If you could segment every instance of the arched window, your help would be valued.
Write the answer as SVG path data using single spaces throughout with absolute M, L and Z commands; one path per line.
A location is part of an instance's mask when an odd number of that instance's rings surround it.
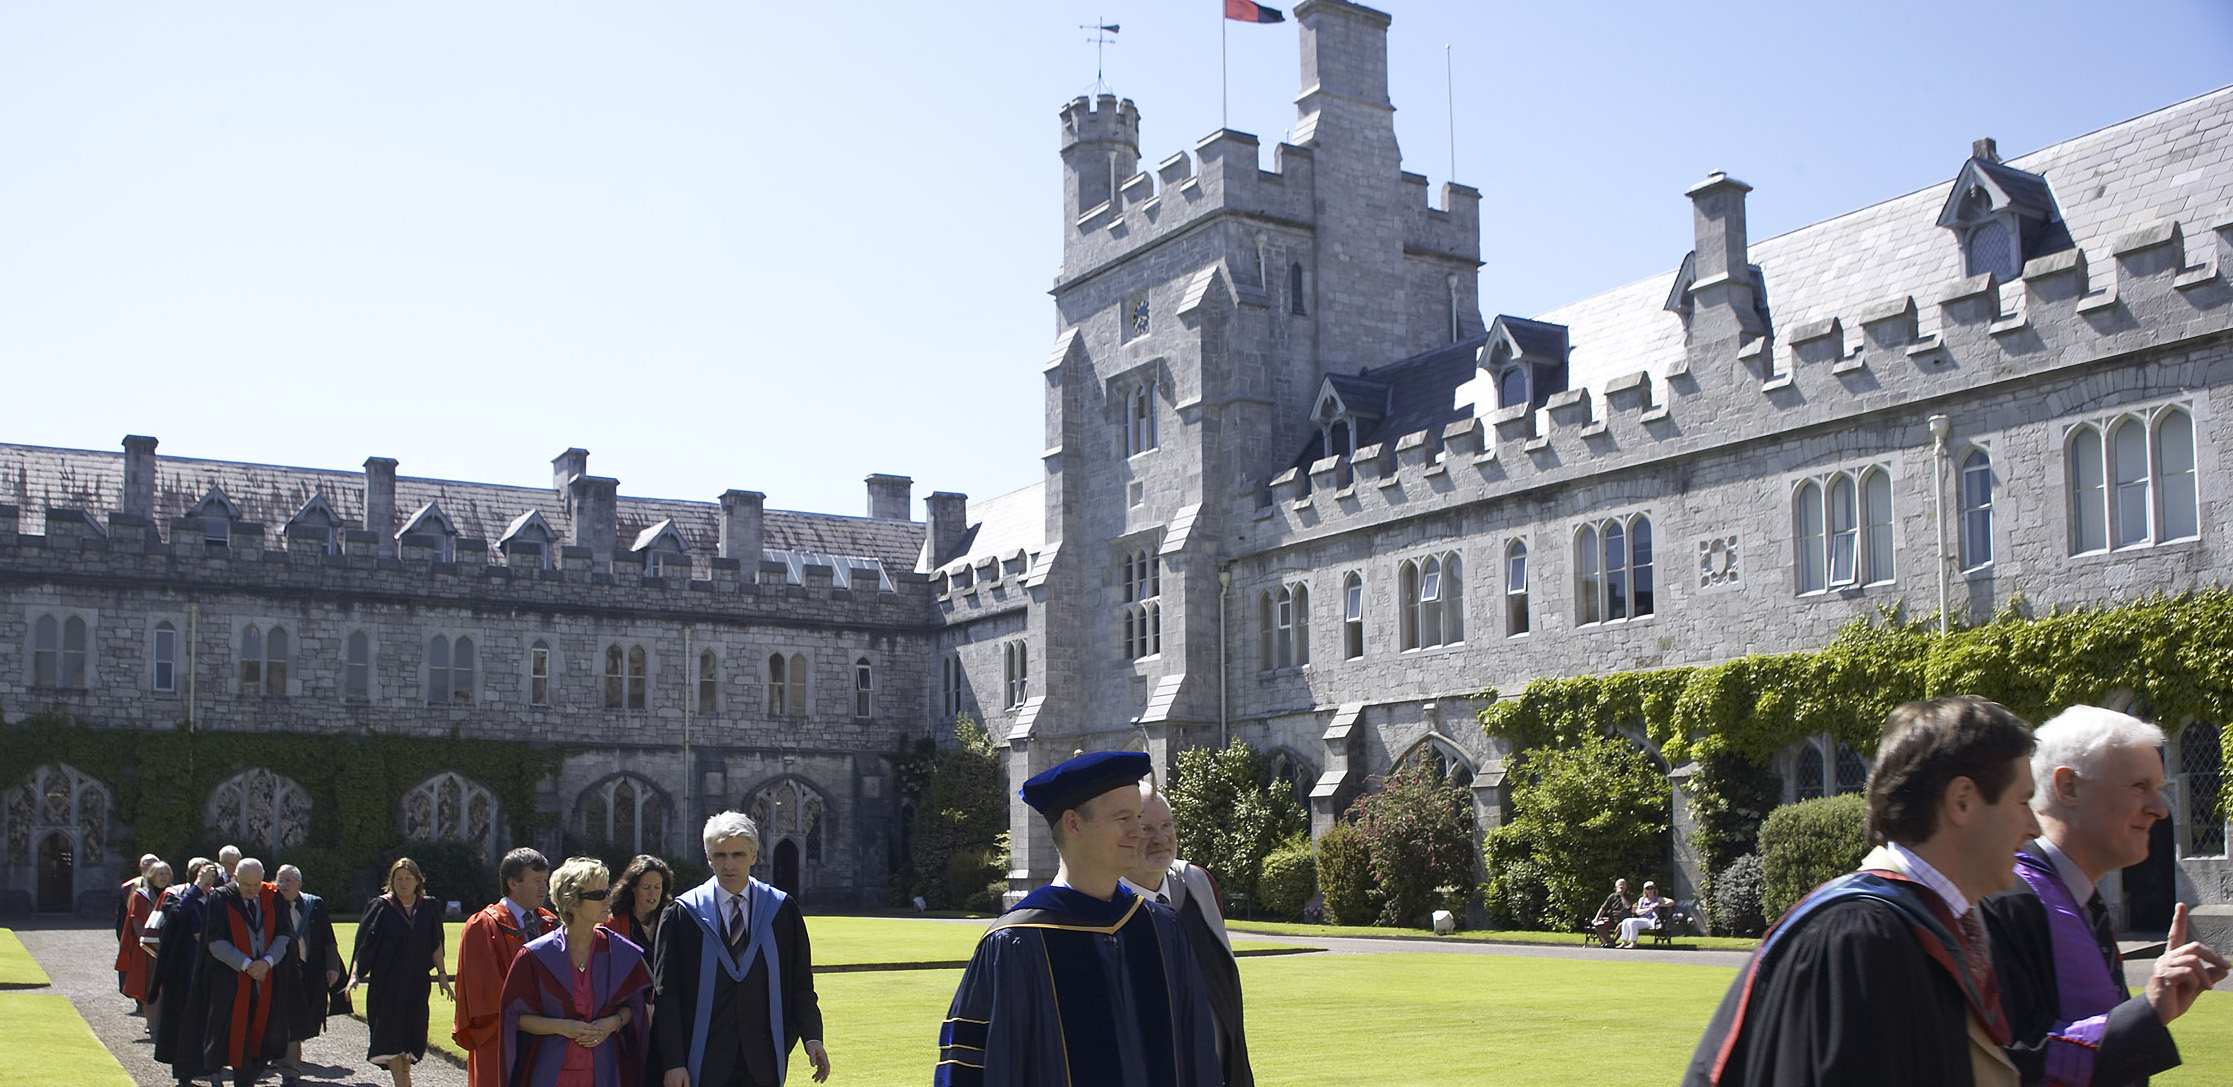
M 2158 541 L 2192 538 L 2199 535 L 2195 446 L 2192 417 L 2183 410 L 2169 409 L 2156 420 L 2156 475 L 2159 495 L 2157 506 Z
M 489 788 L 453 772 L 443 772 L 427 779 L 406 792 L 400 806 L 403 837 L 408 841 L 463 841 L 477 848 L 485 862 L 495 857 L 499 810 L 495 795 Z
M 2150 468 L 2145 425 L 2139 420 L 2128 418 L 2118 422 L 2110 431 L 2108 443 L 2112 487 L 2109 506 L 2112 547 L 2121 547 L 2147 542 L 2149 538 L 2149 512 Z
M 828 804 L 819 790 L 799 778 L 785 778 L 763 787 L 754 794 L 746 810 L 761 831 L 761 864 L 770 863 L 779 844 L 787 840 L 794 843 L 804 861 L 818 864 L 824 859 L 829 817 Z
M 716 713 L 718 690 L 716 654 L 710 649 L 700 651 L 698 662 L 697 699 L 697 712 L 707 714 Z
M 1638 515 L 1624 519 L 1617 518 L 1584 527 L 1576 535 L 1577 602 L 1578 625 L 1638 618 L 1654 614 L 1656 607 L 1653 537 L 1648 515 Z
M 786 662 L 782 654 L 773 654 L 768 660 L 768 713 L 770 717 L 781 716 L 785 713 L 788 685 Z
M 1824 758 L 1819 748 L 1811 740 L 1800 749 L 1795 764 L 1796 781 L 1795 786 L 1797 799 L 1805 799 L 1824 796 L 1825 773 Z
M 1889 474 L 1881 469 L 1872 469 L 1863 475 L 1861 487 L 1862 525 L 1864 531 L 1862 565 L 1864 582 L 1871 584 L 1891 581 L 1894 577 L 1894 560 L 1892 494 Z
M 59 686 L 60 668 L 60 624 L 52 615 L 42 615 L 34 622 L 33 651 L 33 686 L 40 688 L 53 688 Z
M 1028 674 L 1029 668 L 1027 643 L 1019 638 L 1005 643 L 1003 649 L 1006 708 L 1020 707 L 1028 698 Z
M 1523 541 L 1513 540 L 1508 545 L 1506 552 L 1506 597 L 1507 637 L 1529 633 L 1530 623 L 1527 558 L 1527 548 Z
M 627 709 L 640 710 L 647 707 L 648 670 L 646 650 L 640 644 L 629 647 L 627 658 L 628 675 L 627 692 Z
M 1474 771 L 1470 759 L 1447 738 L 1439 734 L 1430 733 L 1396 762 L 1397 766 L 1424 764 L 1432 767 L 1437 778 L 1447 785 L 1458 787 L 1470 787 L 1474 780 Z
M 427 655 L 427 690 L 426 699 L 428 705 L 443 705 L 449 701 L 451 656 L 449 639 L 443 635 L 436 635 L 430 640 Z
M 1653 530 L 1648 517 L 1639 516 L 1630 521 L 1630 530 L 1632 614 L 1639 617 L 1654 614 L 1656 605 Z
M 1128 457 L 1157 448 L 1157 440 L 1153 382 L 1143 382 L 1128 393 L 1126 399 L 1125 453 Z
M 867 657 L 861 657 L 856 660 L 854 668 L 854 718 L 865 719 L 873 716 L 874 690 L 873 666 Z
M 1851 477 L 1841 473 L 1832 477 L 1828 485 L 1829 548 L 1828 555 L 1829 582 L 1832 587 L 1855 584 L 1859 540 L 1856 493 Z
M 1865 791 L 1869 768 L 1868 763 L 1859 754 L 1843 743 L 1837 743 L 1836 748 L 1836 759 L 1835 790 L 1837 796 Z
M 1971 449 L 1961 461 L 1958 490 L 1961 510 L 1960 531 L 1960 560 L 1963 570 L 1975 569 L 1993 562 L 1992 523 L 1993 475 L 1990 457 L 1984 449 Z
M 1123 599 L 1120 606 L 1120 623 L 1124 659 L 1137 659 L 1160 653 L 1160 557 L 1151 547 L 1127 551 L 1123 558 Z
M 2221 728 L 2216 724 L 2198 721 L 2187 724 L 2178 737 L 2180 781 L 2178 787 L 2183 827 L 2182 856 L 2217 856 L 2226 854 L 2228 816 L 2221 802 L 2223 786 L 2223 757 Z
M 105 862 L 107 818 L 112 802 L 107 786 L 66 764 L 52 763 L 34 767 L 20 784 L 0 795 L 0 861 L 18 865 L 35 864 L 37 843 L 58 833 L 74 844 L 74 858 L 85 865 Z M 67 909 L 75 890 L 61 906 Z
M 662 852 L 667 846 L 666 837 L 669 805 L 664 795 L 647 780 L 624 772 L 585 790 L 576 806 L 575 832 L 596 852 L 637 854 Z
M 243 696 L 254 696 L 264 694 L 263 674 L 265 651 L 264 634 L 259 626 L 251 624 L 243 629 L 240 640 L 239 659 L 240 677 L 239 694 Z
M 1585 525 L 1576 536 L 1576 596 L 1578 625 L 1591 625 L 1602 621 L 1602 554 L 1599 533 L 1594 525 Z
M 1343 596 L 1343 622 L 1345 659 L 1358 659 L 1364 656 L 1364 589 L 1360 573 L 1352 572 L 1345 576 Z
M 2073 554 L 2192 538 L 2199 534 L 2194 436 L 2191 414 L 2174 406 L 2154 415 L 2152 422 L 2132 415 L 2108 423 L 2106 435 L 2093 424 L 2074 426 L 2068 442 L 2071 549 Z
M 1795 507 L 1798 583 L 1799 593 L 1822 592 L 1827 586 L 1823 545 L 1825 537 L 1824 509 L 1821 484 L 1808 480 L 1800 484 L 1795 496 Z
M 1442 607 L 1446 580 L 1441 559 L 1437 556 L 1430 556 L 1421 561 L 1419 592 L 1412 605 L 1418 610 L 1417 626 L 1421 646 L 1438 645 L 1442 640 Z
M 240 844 L 253 855 L 269 857 L 308 841 L 312 802 L 307 792 L 296 782 L 262 767 L 240 772 L 211 790 L 205 805 L 205 826 Z
M 552 654 L 548 640 L 536 639 L 529 649 L 529 687 L 530 705 L 540 707 L 550 706 L 551 658 Z
M 799 653 L 792 653 L 789 658 L 789 681 L 786 700 L 786 711 L 793 716 L 804 716 L 807 712 L 808 685 L 811 677 L 806 657 Z
M 605 656 L 605 709 L 620 709 L 625 707 L 626 678 L 625 651 L 618 644 L 608 646 Z
M 1273 783 L 1286 786 L 1298 805 L 1307 812 L 1310 808 L 1310 794 L 1318 776 L 1313 767 L 1300 756 L 1285 748 L 1276 748 L 1270 754 L 1270 770 Z
M 1293 262 L 1290 267 L 1288 281 L 1290 313 L 1297 316 L 1306 315 L 1304 270 L 1299 262 Z
M 177 634 L 175 625 L 167 620 L 158 623 L 154 630 L 152 659 L 153 663 L 152 684 L 154 690 L 160 692 L 176 692 Z
M 941 688 L 943 716 L 950 721 L 959 715 L 962 709 L 965 686 L 965 674 L 958 654 L 950 652 L 941 657 Z
M 344 697 L 353 701 L 364 701 L 370 698 L 370 642 L 367 632 L 359 630 L 350 632 L 346 641 L 345 658 Z
M 2071 550 L 2073 554 L 2105 550 L 2107 543 L 2103 445 L 2098 431 L 2089 425 L 2074 428 L 2068 444 L 2070 497 Z

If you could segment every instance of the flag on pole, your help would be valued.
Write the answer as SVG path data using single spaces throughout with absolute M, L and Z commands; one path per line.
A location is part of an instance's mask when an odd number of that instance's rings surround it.
M 1260 5 L 1249 0 L 1224 0 L 1224 17 L 1228 20 L 1261 24 L 1284 23 L 1284 16 L 1281 10 Z

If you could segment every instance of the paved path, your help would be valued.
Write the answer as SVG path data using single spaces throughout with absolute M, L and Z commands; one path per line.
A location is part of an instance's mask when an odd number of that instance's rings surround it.
M 67 996 L 99 1037 L 140 1087 L 175 1087 L 171 1069 L 154 1061 L 152 1040 L 145 1034 L 145 1021 L 133 1011 L 133 1002 L 117 992 L 114 965 L 117 943 L 110 927 L 99 923 L 14 929 L 18 937 L 49 975 L 53 985 L 37 992 L 58 992 Z M 326 1033 L 303 1044 L 305 1084 L 393 1087 L 388 1071 L 365 1061 L 368 1039 L 366 1024 L 353 1018 L 329 1018 Z M 431 1049 L 427 1058 L 413 1069 L 413 1087 L 466 1087 L 465 1071 Z M 263 1079 L 266 1084 L 278 1083 L 274 1071 Z

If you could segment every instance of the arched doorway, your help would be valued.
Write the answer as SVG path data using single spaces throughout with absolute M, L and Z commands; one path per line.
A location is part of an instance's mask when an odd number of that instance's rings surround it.
M 774 885 L 787 895 L 797 895 L 799 891 L 799 850 L 793 839 L 785 838 L 775 846 L 772 861 Z
M 44 912 L 66 912 L 74 908 L 74 851 L 69 836 L 58 831 L 49 833 L 40 842 L 38 849 L 37 909 Z

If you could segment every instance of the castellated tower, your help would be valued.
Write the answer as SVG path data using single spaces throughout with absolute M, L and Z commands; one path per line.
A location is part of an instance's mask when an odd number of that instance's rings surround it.
M 1114 95 L 1075 99 L 1060 110 L 1064 255 L 1054 286 L 1059 336 L 1046 367 L 1045 561 L 1033 611 L 1046 694 L 1011 732 L 1011 779 L 1018 781 L 1079 751 L 1143 746 L 1165 767 L 1177 749 L 1220 742 L 1224 628 L 1254 620 L 1235 603 L 1221 613 L 1221 566 L 1248 546 L 1249 523 L 1232 523 L 1232 498 L 1284 472 L 1317 433 L 1308 409 L 1327 374 L 1351 374 L 1478 335 L 1478 192 L 1445 185 L 1439 208 L 1430 204 L 1425 177 L 1402 172 L 1387 84 L 1387 14 L 1338 0 L 1307 0 L 1297 5 L 1302 75 L 1294 144 L 1278 144 L 1265 171 L 1256 136 L 1220 130 L 1142 170 L 1139 109 Z M 1044 828 L 1019 806 L 1012 835 L 1017 889 L 1055 871 Z

